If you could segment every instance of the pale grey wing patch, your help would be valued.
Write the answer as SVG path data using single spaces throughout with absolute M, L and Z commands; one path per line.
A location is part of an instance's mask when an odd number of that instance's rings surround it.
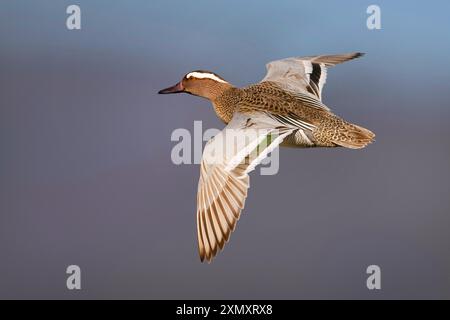
M 294 58 L 288 58 L 282 60 L 272 61 L 266 65 L 267 73 L 261 82 L 270 81 L 276 83 L 284 89 L 294 92 L 302 92 L 308 94 L 314 94 L 312 90 L 308 90 L 310 81 L 310 75 L 312 71 L 312 65 L 310 61 L 298 60 Z
M 267 74 L 261 82 L 268 81 L 275 82 L 284 89 L 297 93 L 302 93 L 313 97 L 320 100 L 321 98 L 321 91 L 326 79 L 326 68 L 324 64 L 314 63 L 308 60 L 300 60 L 296 58 L 288 58 L 283 60 L 273 61 L 266 65 L 267 69 Z
M 249 172 L 290 134 L 297 128 L 292 125 L 284 124 L 262 112 L 257 112 L 250 114 L 236 113 L 233 118 L 224 130 L 213 138 L 206 144 L 203 154 L 200 169 L 200 176 L 197 195 L 197 228 L 198 248 L 201 261 L 210 261 L 224 246 L 229 239 L 231 233 L 235 228 L 245 204 L 249 183 Z M 241 142 L 231 146 L 231 152 L 224 151 L 223 147 L 229 148 L 228 143 L 234 143 L 235 139 L 229 141 L 227 135 L 233 133 Z M 263 142 L 268 139 L 269 134 L 272 140 L 264 146 Z M 258 130 L 258 134 L 250 134 L 248 130 Z
M 364 53 L 358 52 L 352 52 L 354 53 L 350 53 L 331 55 L 318 55 L 314 56 L 298 57 L 295 59 L 308 60 L 309 60 L 316 63 L 321 63 L 325 64 L 325 66 L 329 67 L 357 58 L 361 57 L 365 54 Z
M 320 100 L 322 99 L 322 90 L 327 78 L 327 68 L 325 68 L 362 56 L 362 53 L 350 53 L 348 54 L 312 56 L 304 57 L 294 57 L 270 62 L 266 66 L 267 70 L 267 74 L 261 82 L 268 81 L 275 82 L 285 89 L 295 92 L 299 92 L 313 96 Z

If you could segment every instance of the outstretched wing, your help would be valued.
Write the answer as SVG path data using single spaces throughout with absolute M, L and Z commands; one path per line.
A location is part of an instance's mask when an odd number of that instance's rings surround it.
M 284 88 L 297 92 L 306 93 L 315 97 L 320 100 L 322 99 L 322 88 L 326 81 L 328 67 L 362 56 L 364 53 L 353 53 L 334 55 L 324 55 L 304 57 L 294 57 L 270 62 L 266 66 L 267 70 L 267 74 L 261 82 L 268 81 L 275 82 Z
M 279 145 L 286 136 L 293 132 L 296 128 L 287 124 L 280 123 L 278 120 L 263 112 L 255 112 L 251 114 L 235 113 L 232 119 L 225 129 L 208 142 L 204 149 L 201 166 L 197 197 L 197 229 L 199 253 L 201 261 L 210 261 L 229 239 L 231 233 L 234 229 L 243 209 L 249 186 L 249 178 L 248 173 L 268 155 L 275 147 Z

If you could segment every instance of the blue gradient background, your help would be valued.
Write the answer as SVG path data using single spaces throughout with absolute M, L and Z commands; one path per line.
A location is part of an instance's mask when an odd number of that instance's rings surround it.
M 449 1 L 388 1 L 39 1 L 0 1 L 0 298 L 210 298 L 238 299 L 359 298 L 450 298 L 450 76 Z M 197 165 L 174 166 L 170 159 L 172 131 L 177 128 L 193 128 L 193 120 L 203 120 L 203 128 L 223 128 L 207 101 L 186 95 L 158 96 L 155 92 L 178 81 L 183 74 L 194 69 L 211 69 L 239 87 L 256 82 L 264 76 L 266 62 L 283 57 L 355 51 L 367 52 L 364 58 L 330 69 L 323 101 L 342 117 L 375 131 L 378 141 L 364 150 L 325 149 L 309 150 L 281 149 L 280 172 L 274 176 L 252 175 L 252 186 L 243 216 L 225 251 L 211 265 L 200 264 L 196 250 L 195 201 L 199 169 Z M 79 4 L 82 11 L 82 31 L 68 31 L 65 26 L 67 5 Z M 82 291 L 67 291 L 65 268 L 72 263 L 82 268 Z M 372 263 L 382 268 L 382 291 L 367 291 L 365 269 Z M 366 6 L 375 3 L 382 9 L 382 30 L 369 31 L 366 27 Z

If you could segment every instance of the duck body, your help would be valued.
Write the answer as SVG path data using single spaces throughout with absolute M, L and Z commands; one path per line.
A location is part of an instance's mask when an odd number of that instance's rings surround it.
M 328 108 L 311 106 L 305 98 L 316 99 L 312 96 L 300 95 L 283 88 L 278 84 L 270 81 L 266 81 L 243 88 L 232 87 L 226 90 L 212 102 L 215 111 L 217 115 L 224 123 L 228 124 L 232 119 L 234 112 L 238 112 L 250 115 L 255 112 L 266 112 L 283 117 L 293 117 L 312 125 L 311 130 L 305 130 L 299 129 L 286 137 L 280 145 L 287 147 L 335 147 L 344 146 L 356 148 L 363 143 L 373 139 L 374 135 L 368 130 L 348 122 L 331 112 Z

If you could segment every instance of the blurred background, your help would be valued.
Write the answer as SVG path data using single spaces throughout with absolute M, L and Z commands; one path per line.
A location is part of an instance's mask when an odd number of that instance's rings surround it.
M 449 2 L 337 1 L 49 1 L 1 1 L 0 7 L 0 298 L 102 298 L 191 299 L 414 298 L 450 298 L 450 79 Z M 204 128 L 224 128 L 207 101 L 188 95 L 160 96 L 155 92 L 179 81 L 184 74 L 195 69 L 212 70 L 239 87 L 260 81 L 265 73 L 265 63 L 285 57 L 363 51 L 368 55 L 329 70 L 323 100 L 337 114 L 377 133 L 377 142 L 360 151 L 340 149 L 282 149 L 279 174 L 261 177 L 256 170 L 252 175 L 251 188 L 243 215 L 227 247 L 210 265 L 199 263 L 195 219 L 198 165 L 174 165 L 171 161 L 171 132 L 178 127 L 193 130 L 193 121 L 202 119 Z M 82 290 L 66 290 L 66 266 L 78 264 L 82 271 Z M 81 6 L 81 30 L 69 31 L 66 27 L 66 7 L 72 3 Z M 382 290 L 369 291 L 366 286 L 366 267 L 372 264 L 380 265 Z M 372 4 L 380 5 L 382 30 L 368 30 L 366 8 Z

